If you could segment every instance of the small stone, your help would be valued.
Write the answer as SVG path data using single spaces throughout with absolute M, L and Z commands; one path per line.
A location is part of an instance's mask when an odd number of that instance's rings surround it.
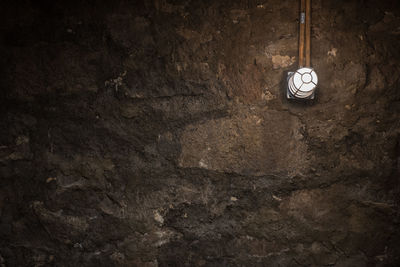
M 270 91 L 269 91 L 267 90 L 261 94 L 261 97 L 263 100 L 270 101 L 276 98 L 275 97 Z
M 58 180 L 56 179 L 58 178 L 50 177 L 46 179 L 46 183 L 50 183 L 50 182 Z
M 155 221 L 156 221 L 161 224 L 162 224 L 164 223 L 164 219 L 158 211 L 154 211 L 154 217 Z
M 20 145 L 22 144 L 29 143 L 29 137 L 25 136 L 18 136 L 16 139 L 16 145 Z
M 238 201 L 238 198 L 234 197 L 233 195 L 230 199 L 230 200 L 236 202 L 234 201 Z
M 78 243 L 75 243 L 73 247 L 76 248 L 78 248 L 83 249 L 83 248 L 82 244 Z
M 285 68 L 289 66 L 290 66 L 295 63 L 296 59 L 295 57 L 291 57 L 286 55 L 285 56 L 277 55 L 273 55 L 272 58 L 273 69 Z
M 274 195 L 272 195 L 272 197 L 273 199 L 278 201 L 282 201 L 282 199 Z
M 332 48 L 331 50 L 327 52 L 327 55 L 330 56 L 336 57 L 337 53 L 337 48 Z
M 204 161 L 202 158 L 199 162 L 199 167 L 204 168 L 206 168 L 207 170 L 208 166 Z

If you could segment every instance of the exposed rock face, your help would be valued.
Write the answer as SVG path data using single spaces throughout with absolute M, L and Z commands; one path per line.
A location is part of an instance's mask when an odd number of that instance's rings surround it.
M 1 68 L 0 171 L 0 266 L 324 266 L 396 266 L 400 264 L 399 198 L 400 158 L 400 49 L 400 4 L 396 1 L 355 1 L 313 0 L 312 62 L 319 76 L 320 84 L 315 101 L 305 103 L 286 101 L 283 87 L 286 72 L 296 70 L 298 4 L 294 1 L 203 1 L 155 0 L 151 1 L 35 1 L 20 3 L 5 1 L 0 3 L 1 21 L 0 64 Z
M 292 177 L 309 169 L 308 155 L 304 137 L 301 132 L 304 127 L 297 117 L 285 112 L 254 109 L 255 110 L 238 110 L 233 117 L 217 119 L 189 125 L 185 128 L 181 136 L 181 152 L 179 160 L 179 166 L 184 168 L 193 167 L 198 167 L 211 170 L 256 176 L 272 174 L 281 174 L 285 176 Z

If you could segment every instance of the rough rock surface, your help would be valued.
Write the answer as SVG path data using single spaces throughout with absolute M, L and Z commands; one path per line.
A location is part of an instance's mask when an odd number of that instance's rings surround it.
M 1 22 L 0 69 L 0 266 L 367 266 L 400 266 L 399 196 L 400 160 L 400 2 L 392 0 L 313 1 L 312 61 L 320 79 L 316 100 L 307 103 L 286 101 L 283 89 L 284 73 L 297 68 L 297 2 L 290 0 L 219 0 L 192 0 L 110 1 L 4 1 L 0 3 Z

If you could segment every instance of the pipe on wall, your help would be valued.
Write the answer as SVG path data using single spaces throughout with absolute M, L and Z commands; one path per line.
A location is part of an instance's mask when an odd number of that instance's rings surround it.
M 300 25 L 299 32 L 299 68 L 302 68 L 304 65 L 304 50 L 305 46 L 304 42 L 305 36 L 305 0 L 301 0 L 300 3 L 300 20 L 299 27 Z
M 307 67 L 311 67 L 311 0 L 306 0 L 306 4 L 305 21 L 305 52 L 306 50 L 305 61 L 306 59 L 305 66 Z

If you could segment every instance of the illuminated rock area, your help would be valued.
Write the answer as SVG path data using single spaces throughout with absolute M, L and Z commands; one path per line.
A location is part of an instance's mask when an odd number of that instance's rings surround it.
M 6 1 L 0 3 L 1 30 L 0 57 L 0 266 L 347 266 L 400 266 L 399 200 L 400 186 L 400 5 L 398 1 L 380 0 L 351 1 L 313 0 L 312 64 L 318 74 L 319 84 L 314 101 L 287 101 L 284 88 L 286 73 L 297 69 L 298 21 L 298 1 L 211 0 L 91 1 Z

